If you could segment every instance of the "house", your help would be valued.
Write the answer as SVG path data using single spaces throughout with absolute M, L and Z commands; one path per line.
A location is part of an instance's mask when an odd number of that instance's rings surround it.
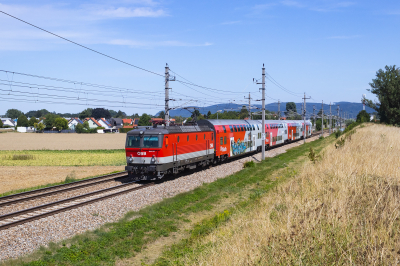
M 104 119 L 106 118 L 99 118 L 101 119 L 97 120 L 99 124 L 106 129 L 108 129 L 112 127 L 110 123 L 106 120 Z
M 122 119 L 123 125 L 127 125 L 125 124 L 132 125 L 133 123 L 133 119 Z
M 123 122 L 121 118 L 111 118 L 109 121 L 109 122 L 113 128 L 122 128 L 123 126 Z
M 15 127 L 16 123 L 13 119 L 9 118 L 1 118 L 1 122 L 3 123 L 3 128 L 4 126 Z
M 75 129 L 78 124 L 83 124 L 83 123 L 79 118 L 75 117 L 76 118 L 71 118 L 68 123 L 68 127 L 72 130 L 76 130 Z
M 137 127 L 139 122 L 139 118 L 134 118 L 133 120 L 133 124 L 131 124 L 135 127 Z
M 93 129 L 98 127 L 102 127 L 101 125 L 95 118 L 91 117 L 89 118 L 85 118 L 84 122 L 85 121 L 87 121 L 89 124 L 89 128 Z

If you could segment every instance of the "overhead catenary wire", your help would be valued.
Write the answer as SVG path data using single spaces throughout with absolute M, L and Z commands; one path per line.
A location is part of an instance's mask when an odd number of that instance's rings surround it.
M 76 45 L 81 47 L 98 54 L 114 60 L 133 67 L 152 74 L 159 76 L 164 77 L 164 75 L 154 72 L 138 66 L 132 64 L 127 62 L 108 55 L 88 47 L 73 41 L 61 36 L 49 31 L 42 28 L 26 21 L 16 17 L 10 14 L 0 10 L 0 12 L 6 15 L 24 23 L 36 28 L 47 33 L 62 39 Z

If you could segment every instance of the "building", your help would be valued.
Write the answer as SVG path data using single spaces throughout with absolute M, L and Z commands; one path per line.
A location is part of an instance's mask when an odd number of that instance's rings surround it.
M 114 129 L 114 127 L 117 128 L 122 128 L 123 126 L 123 122 L 121 118 L 111 118 L 109 121 L 109 122 Z
M 75 117 L 76 118 L 71 118 L 68 122 L 68 126 L 71 130 L 75 130 L 77 125 L 79 124 L 83 124 L 83 123 L 79 118 Z
M 89 118 L 87 118 L 83 121 L 87 121 L 89 124 L 89 128 L 94 129 L 98 127 L 102 127 L 101 125 L 95 118 L 91 117 Z
M 104 129 L 110 129 L 112 127 L 110 123 L 104 118 L 99 118 L 101 119 L 97 120 L 99 124 L 101 124 L 102 127 L 104 127 Z
M 1 122 L 3 123 L 3 127 L 7 126 L 11 127 L 15 127 L 16 123 L 13 119 L 9 118 L 1 118 Z

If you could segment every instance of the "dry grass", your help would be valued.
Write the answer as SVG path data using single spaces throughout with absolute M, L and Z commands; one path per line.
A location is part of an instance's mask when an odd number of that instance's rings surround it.
M 47 166 L 37 167 L 34 166 L 24 167 L 0 166 L 0 194 L 10 191 L 34 187 L 51 183 L 63 182 L 67 177 L 79 179 L 88 177 L 110 173 L 116 171 L 123 171 L 125 166 L 118 166 L 74 167 L 45 167 Z
M 269 193 L 250 209 L 233 216 L 227 224 L 199 241 L 194 252 L 173 264 L 192 265 L 263 265 L 267 264 L 300 265 L 325 265 L 350 264 L 367 265 L 380 264 L 387 265 L 398 264 L 400 259 L 400 166 L 399 162 L 400 152 L 400 129 L 392 127 L 372 125 L 364 128 L 358 128 L 357 133 L 351 136 L 341 148 L 337 149 L 332 145 L 325 149 L 316 163 L 309 162 L 304 165 L 299 175 Z
M 0 150 L 40 150 L 44 149 L 51 150 L 87 150 L 110 149 L 124 149 L 125 145 L 126 134 L 122 133 L 116 134 L 64 134 L 48 133 L 44 134 L 34 133 L 19 133 L 13 132 L 11 133 L 6 133 L 0 134 Z

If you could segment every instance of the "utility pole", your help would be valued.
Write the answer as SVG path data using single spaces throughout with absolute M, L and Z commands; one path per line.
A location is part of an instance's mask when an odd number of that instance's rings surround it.
M 306 132 L 306 99 L 311 99 L 311 97 L 306 98 L 306 94 L 304 93 L 304 105 L 303 112 L 304 120 L 303 133 L 304 131 L 303 136 L 304 141 L 303 143 L 305 144 L 307 130 Z
M 337 120 L 336 118 L 337 122 L 336 120 L 337 127 L 338 126 L 340 121 L 339 118 L 339 108 L 340 108 L 338 104 L 337 106 Z
M 329 104 L 330 108 L 329 125 L 329 134 L 331 134 L 332 122 L 332 117 L 331 106 L 331 102 L 330 105 Z
M 251 99 L 252 99 L 250 95 L 250 91 L 249 94 L 248 98 L 244 97 L 244 98 L 249 100 L 249 108 L 248 106 L 249 111 L 247 112 L 249 112 L 249 116 L 250 120 L 252 119 L 251 112 Z
M 261 81 L 262 86 L 261 91 L 262 89 L 262 160 L 265 160 L 265 70 L 264 65 L 263 63 L 262 74 L 262 83 Z M 259 84 L 261 83 L 256 83 Z
M 170 110 L 169 105 L 169 101 L 171 100 L 169 97 L 169 90 L 172 88 L 169 88 L 169 81 L 175 81 L 175 77 L 172 78 L 174 79 L 170 79 L 169 72 L 169 68 L 168 64 L 166 64 L 165 71 L 165 125 L 168 126 L 169 126 L 170 122 L 169 111 Z
M 314 126 L 313 127 L 315 132 L 316 126 L 316 120 L 315 111 L 316 109 L 314 104 L 313 106 L 313 114 L 314 122 Z
M 344 110 L 340 109 L 340 128 L 342 128 L 342 123 L 343 111 Z
M 323 110 L 324 112 L 323 107 L 323 99 L 322 102 L 322 120 L 321 133 L 322 137 L 323 136 L 324 122 L 323 124 L 324 114 Z
M 280 113 L 280 100 L 278 100 L 278 119 L 279 121 L 281 116 Z

